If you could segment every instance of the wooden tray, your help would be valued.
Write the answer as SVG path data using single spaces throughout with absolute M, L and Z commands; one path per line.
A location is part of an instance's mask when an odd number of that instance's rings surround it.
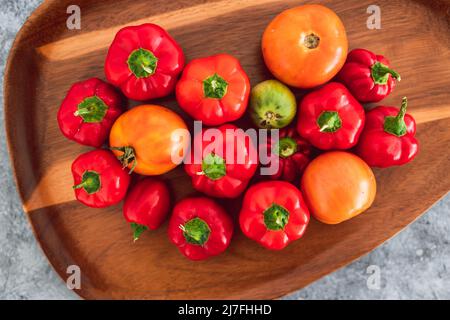
M 325 225 L 313 220 L 304 238 L 280 252 L 272 252 L 245 238 L 238 229 L 229 249 L 225 254 L 205 262 L 192 262 L 184 258 L 169 241 L 166 233 L 167 223 L 157 231 L 145 235 L 136 244 L 131 241 L 130 227 L 123 219 L 120 206 L 102 210 L 88 209 L 74 200 L 70 165 L 75 156 L 90 149 L 66 140 L 57 128 L 56 115 L 60 103 L 72 83 L 94 76 L 103 78 L 103 64 L 108 47 L 117 30 L 124 25 L 152 22 L 167 28 L 184 49 L 188 60 L 221 52 L 227 52 L 239 58 L 253 85 L 270 76 L 263 64 L 260 52 L 260 38 L 265 27 L 274 16 L 284 9 L 307 2 L 286 0 L 207 1 L 125 0 L 87 1 L 60 0 L 44 2 L 32 15 L 19 33 L 10 54 L 5 79 L 5 103 L 6 125 L 11 158 L 24 208 L 38 240 L 51 263 L 63 279 L 67 279 L 66 268 L 73 263 L 81 267 L 83 288 L 75 291 L 82 297 L 91 299 L 116 298 L 158 299 L 223 298 L 276 298 L 298 289 L 350 262 L 373 249 L 415 220 L 450 189 L 449 175 L 450 53 L 449 1 L 411 1 L 389 0 L 376 2 L 381 8 L 382 30 L 370 30 L 366 28 L 367 8 L 373 0 L 317 1 L 335 10 L 342 19 L 348 32 L 350 48 L 363 47 L 387 55 L 403 79 L 392 95 L 382 102 L 387 105 L 399 105 L 403 95 L 409 96 L 411 112 L 419 122 L 417 135 L 421 145 L 420 154 L 413 162 L 402 167 L 375 171 L 378 183 L 378 195 L 372 208 L 356 218 L 337 226 Z M 177 200 L 193 193 L 188 176 L 179 168 L 165 176 Z M 75 2 L 81 7 L 82 29 L 71 31 L 66 28 L 66 8 Z M 173 97 L 156 101 L 179 111 Z M 224 204 L 234 215 L 239 209 L 239 200 Z

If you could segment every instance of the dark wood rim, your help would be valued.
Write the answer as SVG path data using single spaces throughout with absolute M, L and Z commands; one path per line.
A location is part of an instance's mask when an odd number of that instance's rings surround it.
M 17 47 L 19 43 L 23 41 L 23 36 L 28 28 L 28 21 L 42 15 L 51 5 L 53 1 L 44 0 L 31 14 L 27 19 L 17 34 L 9 52 L 5 69 L 4 77 L 3 92 L 4 116 L 5 118 L 4 123 L 5 127 L 8 152 L 14 180 L 18 193 L 22 203 L 23 204 L 25 200 L 23 190 L 19 181 L 15 165 L 16 159 L 16 155 L 12 151 L 11 140 L 12 142 L 11 129 L 11 122 L 7 121 L 13 109 L 9 102 L 10 100 L 10 91 L 6 89 L 9 85 L 9 79 L 11 72 L 13 59 L 17 52 Z M 35 226 L 31 222 L 27 209 L 23 207 L 28 223 L 32 230 L 33 234 L 39 245 L 38 246 L 55 273 L 59 275 L 60 279 L 64 282 L 64 278 L 62 274 L 55 266 L 44 249 L 39 239 Z M 87 298 L 74 291 L 79 296 L 85 300 Z

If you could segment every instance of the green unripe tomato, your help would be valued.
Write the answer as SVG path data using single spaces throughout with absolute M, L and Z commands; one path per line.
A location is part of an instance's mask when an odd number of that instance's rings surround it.
M 252 120 L 257 127 L 268 129 L 277 129 L 285 127 L 289 125 L 296 115 L 297 107 L 295 96 L 287 86 L 276 80 L 268 80 L 260 83 L 253 88 L 251 94 L 250 107 L 249 109 Z

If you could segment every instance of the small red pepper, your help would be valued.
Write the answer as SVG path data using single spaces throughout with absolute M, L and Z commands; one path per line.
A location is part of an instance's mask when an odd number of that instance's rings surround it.
M 267 181 L 256 184 L 249 188 L 245 195 L 239 218 L 241 229 L 246 236 L 258 242 L 266 248 L 274 250 L 280 250 L 286 247 L 289 243 L 302 237 L 310 220 L 310 215 L 305 202 L 299 189 L 287 182 L 281 181 Z
M 219 254 L 225 251 L 229 245 L 233 232 L 233 223 L 231 218 L 224 209 L 211 199 L 204 197 L 198 197 L 194 198 L 187 198 L 179 202 L 174 209 L 169 223 L 168 232 L 170 240 L 178 247 L 181 253 L 191 260 L 202 260 Z
M 112 152 L 105 150 L 93 150 L 79 156 L 72 164 L 72 172 L 74 180 L 74 187 L 76 198 L 82 203 L 90 207 L 97 208 L 104 208 L 119 203 L 125 197 L 130 181 L 130 176 L 127 170 L 122 168 L 121 164 L 113 154 Z
M 128 98 L 140 101 L 162 97 L 171 93 L 175 86 L 179 74 L 182 70 L 184 66 L 184 55 L 182 49 L 174 39 L 162 28 L 154 24 L 144 24 L 142 25 L 125 27 L 118 32 L 108 51 L 105 64 L 105 73 L 109 82 L 116 86 L 121 88 L 122 91 Z
M 355 98 L 361 102 L 378 102 L 391 93 L 395 86 L 395 80 L 400 81 L 401 77 L 398 73 L 390 68 L 389 62 L 383 55 L 377 55 L 370 51 L 363 49 L 354 49 L 348 54 L 346 62 L 337 77 L 338 81 L 342 82 L 349 90 L 353 94 Z
M 400 110 L 394 107 L 380 106 L 374 108 L 367 113 L 366 118 L 366 124 L 356 148 L 357 153 L 369 166 L 385 168 L 398 165 L 402 165 L 412 160 L 418 152 L 418 142 L 415 137 L 416 125 L 414 118 L 410 115 L 406 114 L 407 102 L 407 98 L 404 96 Z
M 273 156 L 268 155 L 268 159 L 274 159 L 265 166 L 269 167 L 277 165 L 272 163 L 272 161 L 278 161 L 278 170 L 268 177 L 274 180 L 282 180 L 292 182 L 301 177 L 304 170 L 309 163 L 312 156 L 312 146 L 305 140 L 299 136 L 295 128 L 296 127 L 288 127 L 279 131 L 279 139 L 278 143 L 270 139 L 267 145 L 260 145 L 260 154 L 264 152 L 266 155 L 269 151 Z
M 206 125 L 215 126 L 234 121 L 238 119 L 244 114 L 247 107 L 250 91 L 250 83 L 248 77 L 237 59 L 227 54 L 220 54 L 212 56 L 193 60 L 188 64 L 184 70 L 181 78 L 176 87 L 176 96 L 180 107 L 196 120 L 200 120 Z
M 84 81 L 76 83 L 71 87 L 61 105 L 57 117 L 59 126 L 62 133 L 69 139 L 84 145 L 95 147 L 100 147 L 108 137 L 111 127 L 122 111 L 122 99 L 112 86 L 95 77 Z
M 300 135 L 307 140 L 314 146 L 322 150 L 339 149 L 347 149 L 351 148 L 357 144 L 359 136 L 364 126 L 365 118 L 365 112 L 361 105 L 341 83 L 332 82 L 306 95 L 301 102 L 299 112 L 297 128 Z
M 249 136 L 246 135 L 244 131 L 231 124 L 225 124 L 216 129 L 205 129 L 208 130 L 217 130 L 221 137 L 220 144 L 215 148 L 210 147 L 210 144 L 215 143 L 210 141 L 204 130 L 194 137 L 193 148 L 191 148 L 190 161 L 185 164 L 185 170 L 192 180 L 193 187 L 197 190 L 213 197 L 226 198 L 234 198 L 240 195 L 244 191 L 257 169 L 257 152 Z
M 145 230 L 156 230 L 162 223 L 169 212 L 170 204 L 170 193 L 165 183 L 155 178 L 145 178 L 137 183 L 126 196 L 123 208 L 123 214 L 127 222 L 131 223 L 135 242 Z

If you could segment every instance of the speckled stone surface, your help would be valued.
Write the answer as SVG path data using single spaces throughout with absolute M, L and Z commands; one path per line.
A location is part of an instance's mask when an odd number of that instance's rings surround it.
M 359 260 L 327 276 L 305 288 L 286 297 L 283 299 L 450 299 L 450 210 L 450 195 L 441 201 L 422 217 L 394 238 Z M 6 146 L 3 122 L 3 91 L 1 91 L 0 140 L 0 227 L 0 299 L 78 299 L 76 295 L 66 288 L 65 284 L 51 268 L 33 236 L 29 225 L 22 210 L 13 180 Z M 41 0 L 0 0 L 0 68 L 3 75 L 6 58 L 16 33 L 29 15 L 39 4 Z

